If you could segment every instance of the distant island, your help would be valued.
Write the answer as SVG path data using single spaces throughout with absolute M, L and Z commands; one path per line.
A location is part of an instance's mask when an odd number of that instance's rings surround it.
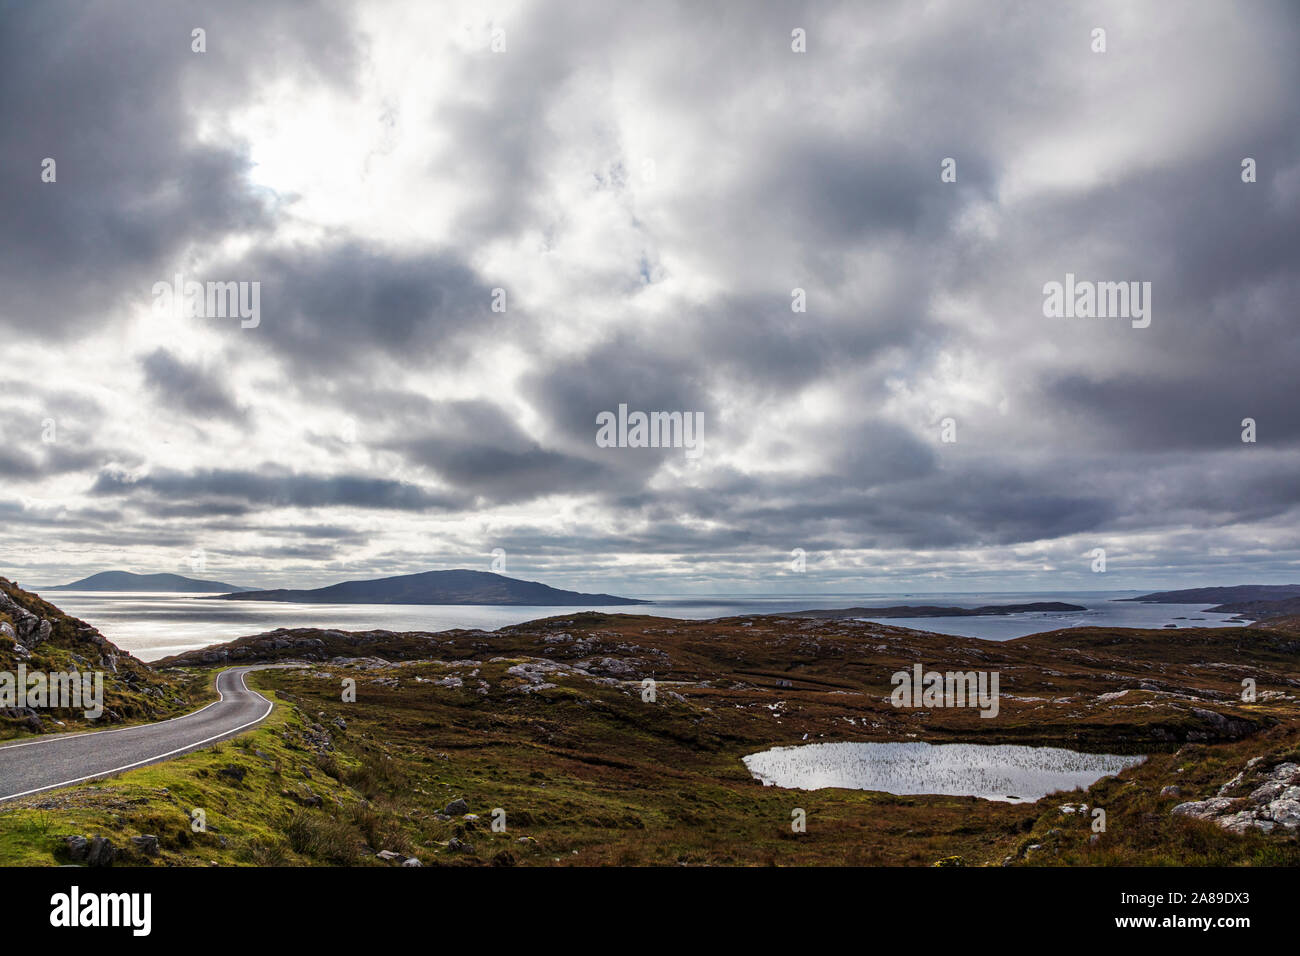
M 220 582 L 194 579 L 170 573 L 148 574 L 139 574 L 123 571 L 109 571 L 98 573 L 68 584 L 42 589 L 48 591 L 160 592 L 201 593 L 243 592 L 249 589 Z
M 1205 610 L 1212 613 L 1235 614 L 1258 620 L 1265 620 L 1300 615 L 1300 585 L 1242 585 L 1157 592 L 1123 600 L 1150 603 L 1215 604 Z
M 829 620 L 859 618 L 922 618 L 988 616 L 1036 612 L 1067 612 L 1088 610 L 1082 606 L 1059 602 L 1040 602 L 1023 604 L 989 605 L 972 608 L 965 608 L 949 606 L 925 606 L 855 607 L 840 609 L 798 611 L 779 616 L 824 619 Z
M 602 606 L 647 604 L 651 602 L 605 594 L 590 594 L 558 589 L 540 583 L 520 580 L 493 573 L 460 569 L 427 572 L 369 580 L 351 581 L 315 589 L 301 590 L 284 589 L 251 591 L 221 595 L 216 599 L 323 604 L 486 605 L 561 606 Z
M 1246 585 L 1219 587 L 1211 587 L 1155 592 L 1118 600 L 1145 603 L 1221 604 L 1231 602 L 1258 601 L 1274 601 L 1300 597 L 1300 584 L 1287 585 Z

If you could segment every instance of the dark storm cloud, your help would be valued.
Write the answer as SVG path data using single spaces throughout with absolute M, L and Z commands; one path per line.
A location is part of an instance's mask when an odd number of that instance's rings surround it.
M 168 270 L 169 258 L 191 243 L 213 242 L 230 233 L 265 230 L 274 222 L 275 208 L 246 182 L 249 165 L 241 143 L 199 143 L 193 109 L 231 104 L 277 71 L 317 74 L 323 82 L 345 82 L 353 67 L 352 41 L 331 5 L 245 2 L 184 5 L 150 0 L 125 6 L 53 2 L 6 5 L 0 43 L 0 181 L 5 184 L 5 215 L 0 221 L 0 283 L 5 287 L 0 323 L 31 337 L 61 336 L 103 320 L 104 313 L 120 302 L 147 297 L 149 286 Z M 191 30 L 200 25 L 208 31 L 208 53 L 191 52 Z M 43 159 L 56 160 L 57 181 L 41 182 Z
M 1139 451 L 1185 450 L 1194 452 L 1218 450 L 1242 446 L 1243 419 L 1254 419 L 1257 442 L 1266 447 L 1295 447 L 1300 441 L 1300 415 L 1296 414 L 1296 384 L 1279 369 L 1261 369 L 1257 378 L 1230 376 L 1215 370 L 1213 361 L 1207 361 L 1202 368 L 1188 367 L 1177 377 L 1154 379 L 1127 376 L 1095 381 L 1074 375 L 1046 384 L 1062 412 L 1072 412 L 1100 427 L 1101 440 L 1113 448 L 1120 442 L 1125 449 Z
M 559 434 L 577 444 L 594 448 L 597 415 L 605 411 L 616 412 L 621 402 L 631 410 L 690 411 L 705 412 L 706 439 L 716 411 L 709 387 L 709 355 L 681 355 L 684 343 L 669 333 L 650 328 L 639 334 L 623 334 L 592 347 L 579 357 L 560 361 L 530 373 L 522 389 Z M 654 449 L 619 449 L 620 458 L 648 459 Z
M 0 405 L 0 476 L 17 481 L 37 481 L 99 468 L 111 462 L 136 465 L 141 460 L 132 452 L 104 447 L 97 439 L 96 430 L 102 419 L 103 409 L 92 400 L 74 394 L 47 390 L 26 388 L 7 393 L 15 399 L 30 399 L 31 404 Z
M 656 329 L 610 347 L 631 353 L 668 358 L 683 376 L 693 372 L 693 380 L 711 390 L 721 382 L 730 391 L 776 399 L 837 373 L 868 367 L 886 357 L 890 350 L 911 346 L 925 348 L 926 339 L 937 334 L 936 326 L 918 309 L 917 288 L 874 289 L 872 301 L 836 302 L 825 290 L 792 275 L 789 287 L 773 287 L 764 292 L 730 296 L 699 306 L 684 306 L 681 314 L 664 319 Z M 792 289 L 804 288 L 807 312 L 792 312 Z M 598 353 L 592 373 L 597 375 L 605 360 Z
M 1041 376 L 1036 397 L 1043 412 L 1058 424 L 1059 437 L 1095 453 L 1089 467 L 1103 486 L 1107 474 L 1125 473 L 1141 495 L 1114 495 L 1124 526 L 1134 528 L 1185 523 L 1195 528 L 1284 519 L 1299 503 L 1294 477 L 1300 418 L 1294 374 L 1300 347 L 1294 332 L 1295 302 L 1300 294 L 1300 198 L 1295 177 L 1300 138 L 1289 107 L 1281 106 L 1271 119 L 1205 157 L 1189 157 L 1185 165 L 1135 177 L 1116 188 L 1095 191 L 1069 204 L 1044 203 L 1035 218 L 1081 223 L 1072 238 L 1083 251 L 1092 241 L 1112 254 L 1089 270 L 1089 274 L 1152 279 L 1155 299 L 1152 328 L 1129 335 L 1078 327 L 1057 330 L 1076 348 L 1080 369 Z M 1261 162 L 1259 183 L 1240 182 L 1241 156 L 1253 155 Z M 1087 262 L 1090 257 L 1067 246 L 1055 256 L 1059 263 Z M 1256 420 L 1258 444 L 1241 442 L 1243 418 Z M 1239 93 L 1245 102 L 1253 98 L 1253 73 L 1245 72 Z M 1157 469 L 1140 469 L 1153 452 L 1166 452 Z M 1300 80 L 1292 63 L 1290 86 Z M 1289 460 L 1269 454 L 1289 451 Z
M 261 324 L 246 342 L 254 349 L 268 342 L 286 363 L 310 372 L 368 375 L 368 371 L 357 364 L 378 358 L 411 364 L 464 359 L 467 341 L 492 334 L 492 288 L 481 283 L 475 273 L 450 251 L 410 252 L 388 249 L 363 241 L 349 240 L 334 244 L 267 249 L 226 267 L 230 274 L 261 283 Z
M 331 561 L 338 557 L 341 552 L 340 548 L 330 545 L 300 545 L 281 545 L 259 546 L 257 549 L 259 557 L 287 559 L 320 563 Z
M 949 195 L 934 189 L 942 160 L 954 146 L 948 133 L 946 142 L 919 142 L 914 128 L 909 139 L 881 141 L 879 135 L 811 130 L 797 127 L 789 132 L 790 142 L 757 159 L 749 188 L 751 202 L 733 204 L 723 214 L 742 215 L 748 227 L 787 232 L 808 243 L 811 250 L 828 243 L 838 253 L 858 242 L 901 240 L 912 242 L 938 239 L 971 198 L 987 198 L 993 190 L 992 169 L 977 147 L 961 149 L 960 188 Z
M 639 544 L 653 551 L 728 550 L 759 544 L 777 552 L 797 546 L 808 548 L 967 548 L 1009 544 L 1076 533 L 1097 527 L 1111 512 L 1101 495 L 1053 490 L 1004 469 L 991 468 L 954 474 L 938 474 L 921 481 L 871 485 L 847 475 L 842 479 L 772 481 L 741 491 L 731 486 L 715 489 L 686 489 L 661 496 L 645 509 L 655 520 Z M 706 518 L 712 523 L 704 531 L 674 518 L 688 513 Z
M 152 518 L 157 520 L 222 518 L 227 517 L 241 517 L 254 514 L 256 510 L 252 504 L 225 499 L 200 501 L 192 503 L 186 502 L 170 504 L 152 501 L 143 504 L 142 510 Z
M 140 360 L 146 384 L 152 389 L 165 406 L 181 408 L 202 420 L 210 418 L 218 418 L 239 421 L 246 419 L 247 412 L 237 404 L 223 383 L 222 377 L 216 370 L 185 362 L 162 347 L 145 356 Z
M 110 471 L 100 472 L 91 492 L 98 495 L 126 495 L 141 504 L 154 500 L 169 502 L 180 499 L 188 503 L 195 499 L 219 503 L 227 501 L 267 507 L 320 508 L 332 506 L 411 511 L 444 510 L 464 505 L 464 499 L 433 492 L 408 483 L 359 475 L 325 475 L 293 474 L 270 468 L 260 472 L 215 469 L 186 472 L 163 469 L 138 477 Z
M 0 447 L 0 475 L 15 478 L 43 478 L 85 470 L 102 464 L 111 454 L 99 449 L 70 447 L 66 445 L 54 445 L 42 446 L 37 442 L 27 449 L 8 445 Z
M 1239 443 L 1243 417 L 1256 419 L 1262 444 L 1295 447 L 1300 437 L 1300 415 L 1294 369 L 1300 362 L 1300 338 L 1295 333 L 1295 303 L 1300 297 L 1300 179 L 1289 199 L 1281 202 L 1269 184 L 1282 166 L 1294 168 L 1300 153 L 1300 128 L 1260 130 L 1273 144 L 1260 151 L 1261 183 L 1242 184 L 1238 157 L 1226 150 L 1186 169 L 1141 177 L 1123 189 L 1089 196 L 1090 203 L 1050 204 L 1041 215 L 1096 223 L 1073 239 L 1084 250 L 1093 236 L 1103 248 L 1114 234 L 1129 237 L 1123 251 L 1103 262 L 1085 252 L 1071 256 L 1068 247 L 1055 257 L 1063 265 L 1077 261 L 1080 276 L 1122 276 L 1152 280 L 1154 306 L 1151 328 L 1112 340 L 1110 347 L 1122 361 L 1044 378 L 1042 396 L 1064 416 L 1096 429 L 1102 443 L 1111 448 L 1209 450 Z M 1104 331 L 1067 322 L 1058 332 L 1081 342 Z
M 312 539 L 333 539 L 339 541 L 349 541 L 364 542 L 368 536 L 366 532 L 342 525 L 314 525 L 297 525 L 265 526 L 258 529 L 266 533 L 297 536 Z
M 608 467 L 588 458 L 549 450 L 527 434 L 499 407 L 483 401 L 436 402 L 430 410 L 432 427 L 422 433 L 393 441 L 387 446 L 399 451 L 409 460 L 425 466 L 455 488 L 494 503 L 518 502 L 556 494 L 573 494 L 612 484 Z

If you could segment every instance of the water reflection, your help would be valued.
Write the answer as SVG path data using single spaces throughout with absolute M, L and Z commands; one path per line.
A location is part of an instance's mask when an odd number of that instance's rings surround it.
M 1061 748 L 1012 745 L 947 744 L 933 745 L 922 742 L 887 743 L 823 743 L 774 748 L 742 758 L 751 773 L 766 785 L 808 790 L 832 787 L 910 794 L 970 795 L 992 800 L 1023 802 L 1036 800 L 1050 793 L 1090 786 L 1094 781 L 1142 762 L 1146 757 L 1083 753 Z

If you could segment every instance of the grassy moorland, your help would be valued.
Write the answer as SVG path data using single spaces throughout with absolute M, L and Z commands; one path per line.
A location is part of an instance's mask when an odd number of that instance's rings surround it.
M 385 864 L 380 850 L 433 865 L 895 865 L 1300 864 L 1295 831 L 1231 833 L 1214 823 L 1170 814 L 1175 804 L 1213 796 L 1254 757 L 1263 769 L 1300 756 L 1300 632 L 1289 626 L 1167 630 L 1073 629 L 997 643 L 859 622 L 756 617 L 701 622 L 581 612 L 502 629 L 424 634 L 283 629 L 159 663 L 159 678 L 190 688 L 227 662 L 303 661 L 301 669 L 257 672 L 249 681 L 282 704 L 267 723 L 233 742 L 103 781 L 0 805 L 0 864 L 66 862 L 66 835 L 104 835 L 122 850 L 118 864 Z M 761 786 L 740 762 L 748 752 L 807 740 L 1021 743 L 1151 755 L 1145 763 L 1080 793 L 1056 794 L 1031 804 L 830 789 L 808 792 Z M 998 670 L 1001 712 L 988 720 L 973 709 L 903 710 L 889 704 L 890 675 L 917 662 L 936 670 Z M 1079 802 L 1106 809 L 1106 832 L 1094 835 L 1087 814 L 1061 810 Z M 160 851 L 147 857 L 129 837 L 157 835 Z M 789 824 L 794 808 L 806 810 L 807 831 L 796 835 Z M 194 807 L 206 811 L 205 833 L 189 826 Z M 1245 678 L 1257 682 L 1254 702 L 1239 699 Z M 348 679 L 356 682 L 356 702 L 341 699 Z M 645 678 L 656 681 L 653 702 L 642 697 Z M 504 833 L 490 826 L 497 809 L 504 811 Z M 469 811 L 441 812 L 462 797 Z

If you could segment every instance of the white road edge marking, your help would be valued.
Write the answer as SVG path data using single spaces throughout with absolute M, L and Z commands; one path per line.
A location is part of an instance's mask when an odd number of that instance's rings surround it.
M 0 801 L 13 799 L 106 776 L 164 759 L 175 754 L 198 748 L 207 743 L 232 735 L 245 728 L 261 722 L 272 712 L 274 704 L 259 693 L 248 688 L 244 679 L 248 671 L 240 672 L 240 681 L 242 688 L 268 703 L 267 710 L 257 718 L 230 730 L 162 754 L 153 756 L 116 768 L 97 772 L 92 774 L 46 786 L 8 795 L 0 796 Z M 207 705 L 204 709 L 225 700 L 223 694 L 220 701 Z M 87 736 L 92 734 L 78 734 L 73 736 Z M 220 695 L 220 679 L 217 688 Z M 121 729 L 138 729 L 133 727 Z M 116 731 L 105 731 L 111 733 Z
M 220 688 L 220 676 L 227 671 L 218 673 L 216 688 L 220 700 L 208 704 L 196 711 L 160 721 L 144 724 L 135 724 L 125 727 L 76 733 L 48 735 L 37 739 L 16 743 L 0 744 L 0 751 L 50 743 L 52 741 L 72 739 L 87 736 L 106 735 L 152 727 L 197 716 L 207 709 L 226 700 Z

